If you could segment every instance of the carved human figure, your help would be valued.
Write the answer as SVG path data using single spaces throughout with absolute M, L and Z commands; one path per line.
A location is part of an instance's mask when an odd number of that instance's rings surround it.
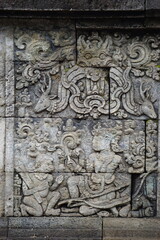
M 91 215 L 97 213 L 101 211 L 101 209 L 105 209 L 105 207 L 100 206 L 104 201 L 108 203 L 116 199 L 117 194 L 114 188 L 118 186 L 115 183 L 115 171 L 119 166 L 121 162 L 121 157 L 114 153 L 111 149 L 110 145 L 113 138 L 113 134 L 107 129 L 101 128 L 94 132 L 94 136 L 92 142 L 92 147 L 95 152 L 90 155 L 88 160 L 87 167 L 88 172 L 90 172 L 89 177 L 86 175 L 77 176 L 73 176 L 68 179 L 68 187 L 71 199 L 86 198 L 86 196 L 88 200 L 87 205 L 85 201 L 79 209 L 79 212 L 83 215 Z M 117 202 L 113 202 L 115 203 L 109 207 L 106 204 L 106 209 L 110 209 L 114 216 L 118 216 L 118 211 L 116 207 Z M 110 191 L 106 193 L 106 189 L 113 189 Z M 105 214 L 109 214 L 107 211 Z
M 31 172 L 31 168 L 27 173 L 25 166 L 20 166 L 18 170 L 20 171 L 19 173 L 23 181 L 22 186 L 22 188 L 24 196 L 22 202 L 22 204 L 20 205 L 22 216 L 26 216 L 30 215 L 35 216 L 40 216 L 44 215 L 49 216 L 56 216 L 60 215 L 60 209 L 55 209 L 55 206 L 60 198 L 60 193 L 57 191 L 55 191 L 62 182 L 63 180 L 63 176 L 58 176 L 54 181 L 53 177 L 51 173 L 54 169 L 53 163 L 49 157 L 47 160 L 47 154 L 45 157 L 45 162 L 43 158 L 45 154 L 39 155 L 38 151 L 37 153 L 33 151 L 33 147 L 31 151 L 35 154 L 31 155 L 34 157 L 36 162 L 35 167 L 34 172 Z
M 24 197 L 21 206 L 20 205 L 22 216 L 26 216 L 30 215 L 35 216 L 40 216 L 44 215 L 49 216 L 56 216 L 60 215 L 60 209 L 55 209 L 56 204 L 60 198 L 60 193 L 55 191 L 56 189 L 62 181 L 59 177 L 56 179 L 54 184 L 53 185 L 52 182 L 53 182 L 53 178 L 51 174 L 43 173 L 20 173 L 21 178 L 22 176 L 23 182 L 23 186 L 22 186 Z M 50 188 L 51 183 L 52 184 L 52 186 Z

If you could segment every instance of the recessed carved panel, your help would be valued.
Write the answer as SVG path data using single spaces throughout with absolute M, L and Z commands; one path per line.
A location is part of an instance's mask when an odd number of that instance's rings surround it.
M 152 217 L 157 215 L 159 199 L 156 188 L 159 168 L 159 136 L 158 136 L 160 78 L 159 72 L 160 58 L 159 42 L 160 38 L 157 34 L 138 32 L 110 32 L 106 30 L 90 31 L 75 30 L 74 22 L 66 22 L 57 20 L 47 20 L 55 24 L 43 27 L 43 21 L 27 27 L 27 23 L 4 29 L 0 34 L 0 64 L 2 68 L 0 74 L 0 115 L 1 119 L 0 164 L 0 174 L 2 181 L 0 187 L 3 193 L 0 199 L 0 215 L 11 216 L 68 216 L 129 217 Z
M 84 216 L 95 215 L 107 217 L 113 216 L 120 217 L 130 217 L 134 215 L 132 204 L 134 204 L 131 194 L 131 188 L 133 184 L 141 189 L 144 185 L 144 181 L 152 172 L 156 171 L 156 164 L 149 169 L 148 173 L 144 175 L 146 163 L 145 159 L 146 146 L 145 121 L 129 120 L 122 121 L 118 120 L 84 120 L 53 118 L 39 118 L 35 119 L 25 118 L 20 118 L 15 121 L 16 126 L 15 139 L 15 161 L 14 192 L 14 216 Z M 135 175 L 140 177 L 139 183 L 136 182 Z M 156 210 L 154 206 L 153 212 Z

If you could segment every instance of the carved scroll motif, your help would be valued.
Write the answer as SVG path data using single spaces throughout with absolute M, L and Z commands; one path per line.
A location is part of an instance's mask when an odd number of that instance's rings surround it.
M 18 49 L 16 52 L 18 59 L 30 62 L 17 65 L 17 81 L 16 86 L 18 95 L 23 95 L 24 92 L 32 93 L 31 100 L 26 103 L 17 97 L 17 107 L 22 106 L 19 110 L 19 116 L 28 115 L 50 116 L 58 113 L 65 112 L 68 107 L 70 110 L 69 117 L 73 112 L 80 118 L 90 116 L 97 118 L 102 115 L 110 115 L 116 118 L 141 117 L 156 118 L 157 114 L 157 95 L 158 83 L 156 83 L 159 79 L 158 68 L 155 67 L 159 59 L 159 45 L 158 36 L 152 37 L 148 35 L 141 37 L 134 37 L 130 35 L 120 34 L 110 34 L 101 36 L 96 32 L 90 36 L 84 35 L 80 35 L 78 39 L 78 66 L 75 62 L 74 55 L 74 41 L 72 36 L 72 32 L 49 33 L 50 40 L 46 40 L 45 36 L 35 33 L 34 38 L 26 34 L 18 34 L 15 44 Z M 52 44 L 55 48 L 53 51 Z M 28 109 L 27 113 L 24 108 Z

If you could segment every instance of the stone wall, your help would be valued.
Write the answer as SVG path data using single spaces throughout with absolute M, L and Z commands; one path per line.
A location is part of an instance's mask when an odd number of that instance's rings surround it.
M 119 239 L 160 239 L 159 219 L 160 215 L 159 137 L 160 95 L 160 36 L 158 32 L 158 18 L 145 18 L 141 15 L 145 9 L 140 5 L 132 6 L 137 15 L 137 19 L 130 16 L 96 18 L 70 18 L 66 17 L 45 19 L 23 18 L 1 19 L 0 28 L 0 163 L 0 239 L 52 239 L 56 240 L 73 239 L 112 240 Z M 127 11 L 132 9 L 130 5 L 126 4 Z M 120 11 L 119 5 L 114 5 Z M 6 7 L 0 5 L 1 10 Z

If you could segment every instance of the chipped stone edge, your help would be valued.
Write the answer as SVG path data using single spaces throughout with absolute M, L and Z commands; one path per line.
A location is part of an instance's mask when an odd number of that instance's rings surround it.
M 5 44 L 6 50 L 5 63 L 5 67 L 6 85 L 6 117 L 10 117 L 14 116 L 14 106 L 15 90 L 15 86 L 14 69 L 14 48 L 13 31 L 13 27 L 11 26 L 7 28 L 6 29 L 6 33 Z
M 14 169 L 14 143 L 13 145 L 14 137 L 14 118 L 6 118 L 6 140 L 5 157 L 5 216 L 13 216 L 13 187 Z

